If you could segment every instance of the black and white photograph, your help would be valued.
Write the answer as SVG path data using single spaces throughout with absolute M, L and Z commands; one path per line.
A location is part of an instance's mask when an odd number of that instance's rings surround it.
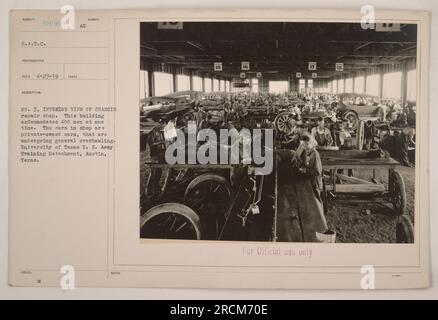
M 187 291 L 188 297 L 207 298 L 207 291 L 231 300 L 232 310 L 220 310 L 225 316 L 245 313 L 258 297 L 307 299 L 313 295 L 353 298 L 355 288 L 360 299 L 398 296 L 412 297 L 410 289 L 431 288 L 436 264 L 431 249 L 436 245 L 434 229 L 434 166 L 435 107 L 437 78 L 434 10 L 423 4 L 383 4 L 375 2 L 323 7 L 329 4 L 273 6 L 238 8 L 224 4 L 216 8 L 170 6 L 88 9 L 69 4 L 57 9 L 23 9 L 12 7 L 8 10 L 6 37 L 8 98 L 5 118 L 9 137 L 7 143 L 8 193 L 5 220 L 5 282 L 12 297 L 29 286 L 36 290 L 57 289 L 64 298 L 69 290 L 88 288 L 120 288 L 125 296 L 143 294 L 138 290 L 150 290 L 151 297 L 171 298 L 169 293 Z M 167 317 L 212 315 L 216 308 L 194 309 L 196 304 L 167 304 Z M 416 297 L 427 296 L 417 289 Z M 234 302 L 240 297 L 250 302 Z
M 175 22 L 140 22 L 139 155 L 140 239 L 206 240 L 225 241 L 348 243 L 414 243 L 417 76 L 417 25 L 404 23 L 314 22 L 179 21 Z

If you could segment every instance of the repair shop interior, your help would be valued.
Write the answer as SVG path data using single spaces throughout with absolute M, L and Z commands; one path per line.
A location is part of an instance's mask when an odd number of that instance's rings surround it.
M 140 22 L 139 155 L 139 205 L 140 211 L 139 238 L 146 239 L 345 243 L 414 243 L 417 62 L 417 24 L 377 23 L 365 26 L 359 22 L 263 22 L 209 21 L 205 22 Z

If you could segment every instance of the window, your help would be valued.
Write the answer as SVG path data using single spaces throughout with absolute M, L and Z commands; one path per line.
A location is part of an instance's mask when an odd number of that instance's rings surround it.
M 383 97 L 387 98 L 391 98 L 400 99 L 401 97 L 401 86 L 402 72 L 394 72 L 390 73 L 384 74 L 383 79 Z
M 288 81 L 269 81 L 269 93 L 283 93 L 288 91 Z
M 345 87 L 344 89 L 345 93 L 352 93 L 353 91 L 353 80 L 352 78 L 348 78 L 346 79 L 345 80 Z
M 259 92 L 258 81 L 258 79 L 256 78 L 252 78 L 251 81 L 252 89 L 251 87 L 252 92 L 257 93 Z
M 231 81 L 227 80 L 225 82 L 225 91 L 228 92 L 230 91 L 230 82 Z
M 202 78 L 198 76 L 193 76 L 193 90 L 198 91 L 202 91 Z
M 155 90 L 154 95 L 156 96 L 160 96 L 172 93 L 173 91 L 173 79 L 172 74 L 168 73 L 160 72 L 154 72 L 154 76 Z
M 417 86 L 416 79 L 416 70 L 412 70 L 407 72 L 407 101 L 414 102 L 416 101 L 416 84 Z
M 305 89 L 305 80 L 303 79 L 299 79 L 299 91 L 301 91 Z
M 379 94 L 379 75 L 377 74 L 373 74 L 375 75 L 370 75 L 366 77 L 366 94 L 376 96 L 380 95 Z
M 213 90 L 214 92 L 218 92 L 219 90 L 219 80 L 217 79 L 213 79 Z
M 148 72 L 144 70 L 140 70 L 140 99 L 147 97 L 149 95 L 148 86 Z
M 337 94 L 338 92 L 338 82 L 337 80 L 333 80 L 332 83 L 332 93 L 333 93 Z
M 204 84 L 205 92 L 211 92 L 212 90 L 212 83 L 211 78 L 206 77 L 205 79 L 204 77 Z
M 361 77 L 356 77 L 354 83 L 354 92 L 357 93 L 363 94 L 364 92 L 363 93 L 365 79 L 364 76 L 359 76 Z
M 186 75 L 177 75 L 177 91 L 183 91 L 190 90 L 190 77 Z
M 340 94 L 345 92 L 344 89 L 344 79 L 338 79 L 337 83 L 338 93 Z
M 307 82 L 307 88 L 308 88 L 312 89 L 313 87 L 313 79 L 308 79 Z

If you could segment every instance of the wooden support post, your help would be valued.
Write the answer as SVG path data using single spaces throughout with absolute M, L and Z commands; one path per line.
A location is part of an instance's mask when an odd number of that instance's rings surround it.
M 355 93 L 355 78 L 356 76 L 353 72 L 352 79 L 352 92 Z
M 189 81 L 189 90 L 190 90 L 192 91 L 194 86 L 193 85 L 193 72 L 191 69 L 190 73 L 189 78 L 190 76 Z
M 155 85 L 154 81 L 152 64 L 150 63 L 147 64 L 148 86 L 148 96 L 150 97 L 154 96 L 155 90 Z
M 383 70 L 381 67 L 379 70 L 379 87 L 378 94 L 379 98 L 382 98 L 383 96 Z
M 173 92 L 177 92 L 178 90 L 178 86 L 177 75 L 175 70 L 172 71 L 173 85 Z
M 204 92 L 205 92 L 205 77 L 203 73 L 201 79 L 202 79 L 201 84 L 201 91 Z
M 366 84 L 367 80 L 368 73 L 366 70 L 364 74 L 363 78 L 364 76 L 363 87 L 363 93 L 366 94 L 367 86 Z
M 406 63 L 403 63 L 402 66 L 402 70 L 401 89 L 401 98 L 402 106 L 405 106 L 407 101 L 407 68 Z

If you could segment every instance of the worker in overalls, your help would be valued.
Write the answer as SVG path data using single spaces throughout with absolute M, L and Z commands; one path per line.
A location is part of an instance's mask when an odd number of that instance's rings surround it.
M 415 134 L 415 130 L 412 128 L 406 128 L 402 130 L 402 131 L 398 136 L 396 140 L 396 144 L 398 151 L 399 160 L 404 166 L 413 167 L 412 163 L 410 163 L 409 158 L 409 147 L 411 146 L 415 146 L 415 143 L 413 139 Z
M 374 148 L 375 128 L 374 123 L 370 120 L 369 120 L 365 123 L 364 128 L 364 141 L 365 139 L 364 146 L 363 146 L 365 150 L 369 150 Z
M 331 135 L 331 133 L 329 129 L 325 127 L 325 123 L 324 118 L 320 117 L 319 117 L 317 122 L 317 126 L 313 128 L 312 127 L 311 133 L 314 138 L 319 146 L 329 146 L 333 145 L 333 139 Z
M 322 164 L 319 153 L 316 149 L 316 143 L 309 135 L 302 135 L 300 138 L 300 145 L 292 158 L 292 167 L 295 184 L 295 188 L 297 199 L 298 210 L 301 221 L 303 237 L 305 242 L 317 242 L 316 233 L 324 233 L 327 229 L 327 223 L 324 214 L 321 192 L 322 192 Z

